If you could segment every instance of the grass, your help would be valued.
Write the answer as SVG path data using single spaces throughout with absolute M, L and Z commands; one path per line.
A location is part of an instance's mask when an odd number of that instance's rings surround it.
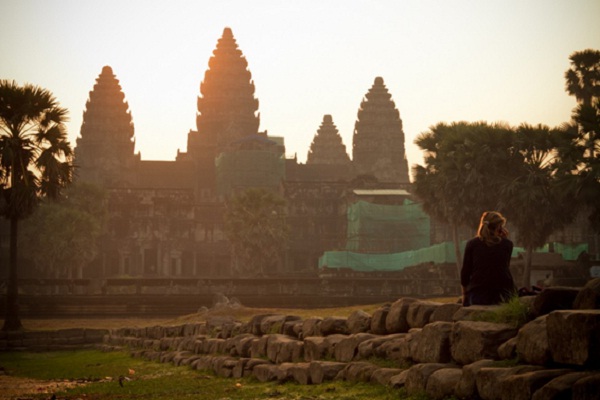
M 524 325 L 532 319 L 529 306 L 520 301 L 519 296 L 514 296 L 508 301 L 499 305 L 498 308 L 492 311 L 487 311 L 477 315 L 474 319 L 478 321 L 482 321 L 498 323 L 503 323 L 511 325 L 515 327 L 520 327 Z
M 307 400 L 412 399 L 407 396 L 401 396 L 401 392 L 381 385 L 336 381 L 318 385 L 302 385 L 290 382 L 282 384 L 273 382 L 262 383 L 250 378 L 237 379 L 216 377 L 212 372 L 194 370 L 187 367 L 176 367 L 170 364 L 163 364 L 132 358 L 121 352 L 106 353 L 88 350 L 40 353 L 0 353 L 0 364 L 9 376 L 17 376 L 48 380 L 76 380 L 86 383 L 56 394 L 58 398 L 73 399 L 83 398 L 96 400 L 125 398 L 130 399 L 216 399 L 257 400 L 262 399 L 293 400 Z M 28 398 L 37 399 L 48 398 L 48 394 L 28 393 Z M 130 380 L 123 381 L 123 387 L 119 383 L 119 376 L 127 376 Z M 136 372 L 130 374 L 130 369 Z

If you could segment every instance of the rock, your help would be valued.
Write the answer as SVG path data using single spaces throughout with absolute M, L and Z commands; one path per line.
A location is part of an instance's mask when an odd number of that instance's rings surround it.
M 328 344 L 326 338 L 318 336 L 313 336 L 304 339 L 304 359 L 308 362 L 322 359 L 326 357 L 328 352 Z
M 346 335 L 350 333 L 347 322 L 347 318 L 343 317 L 339 317 L 331 316 L 333 317 L 328 317 L 323 320 L 320 325 L 320 330 L 322 335 L 325 336 L 336 334 L 344 334 Z
M 544 289 L 538 294 L 534 298 L 532 305 L 532 312 L 534 316 L 538 316 L 545 315 L 556 310 L 561 310 L 572 309 L 574 301 L 581 289 L 568 287 L 549 287 Z
M 517 358 L 517 350 L 516 352 L 517 344 L 517 338 L 513 337 L 502 344 L 498 347 L 498 356 L 500 360 L 511 360 Z
M 485 306 L 473 305 L 475 306 L 462 307 L 458 309 L 452 317 L 454 322 L 461 321 L 472 321 L 482 314 L 498 309 L 498 306 Z
M 380 367 L 368 362 L 361 361 L 359 362 L 353 362 L 347 363 L 345 367 L 340 371 L 336 377 L 336 379 L 344 380 L 354 382 L 369 382 L 374 371 Z
M 250 345 L 250 358 L 260 358 L 267 357 L 267 346 L 269 335 L 266 335 L 259 338 L 252 339 Z
M 461 399 L 465 399 L 478 398 L 478 395 L 476 383 L 476 374 L 483 368 L 493 367 L 497 362 L 493 360 L 485 359 L 463 366 L 462 371 L 462 375 L 455 388 L 455 396 Z
M 296 382 L 300 384 L 305 385 L 311 384 L 310 371 L 309 372 L 310 363 L 305 362 L 303 363 L 295 363 L 289 370 L 291 375 Z
M 258 339 L 258 337 L 248 333 L 242 334 L 236 336 L 232 339 L 237 355 L 241 357 L 249 357 L 251 352 L 251 347 L 253 339 Z
M 303 356 L 303 351 L 304 343 L 293 338 L 279 334 L 273 334 L 269 335 L 264 335 L 269 337 L 267 344 L 267 358 L 271 361 L 278 364 L 288 362 L 299 361 Z
M 563 310 L 550 313 L 547 318 L 547 327 L 548 341 L 553 360 L 558 363 L 575 365 L 596 367 L 600 365 L 600 310 Z
M 571 370 L 561 369 L 555 369 L 553 370 L 542 370 L 522 373 L 508 376 L 502 379 L 500 383 L 501 397 L 502 400 L 530 400 L 535 392 L 553 379 L 562 375 L 572 372 Z
M 520 366 L 508 368 L 503 368 L 485 367 L 480 369 L 477 372 L 475 377 L 477 390 L 478 395 L 483 399 L 490 400 L 501 400 L 501 380 L 506 377 L 523 373 L 541 370 L 542 368 L 538 366 L 534 366 L 524 365 L 525 366 Z
M 462 308 L 462 305 L 458 303 L 445 303 L 436 308 L 435 308 L 433 312 L 430 317 L 430 322 L 436 322 L 440 321 L 449 322 L 454 322 L 453 318 L 455 314 L 458 310 Z
M 394 368 L 377 368 L 372 374 L 370 380 L 371 383 L 379 384 L 388 386 L 390 384 L 391 378 L 401 373 L 404 369 Z
M 431 316 L 435 310 L 442 305 L 441 303 L 428 301 L 416 301 L 409 305 L 406 318 L 408 323 L 409 327 L 414 328 L 422 328 L 429 323 Z
M 599 396 L 600 390 L 600 372 L 596 372 L 588 376 L 582 378 L 576 381 L 573 386 L 572 393 L 573 394 L 572 398 L 578 400 L 597 400 Z
M 346 365 L 346 363 L 335 362 L 327 361 L 312 361 L 309 365 L 309 370 L 311 382 L 314 384 L 320 384 L 326 381 L 333 380 L 337 375 Z
M 412 362 L 412 356 L 416 350 L 419 341 L 418 339 L 420 330 L 416 330 L 406 334 L 402 337 L 396 339 L 392 339 L 382 344 L 377 350 L 377 354 L 383 358 L 397 361 L 402 364 L 409 362 Z
M 427 345 L 417 346 L 411 358 L 416 362 L 421 363 L 447 363 L 451 361 L 450 342 L 450 335 L 452 331 L 453 323 L 440 321 L 428 324 L 423 328 L 420 334 L 420 343 L 425 343 Z
M 450 367 L 450 364 L 436 363 L 423 363 L 414 365 L 408 369 L 405 385 L 408 394 L 416 394 L 425 391 L 429 377 L 436 371 L 441 369 Z
M 349 335 L 335 334 L 334 335 L 330 335 L 325 338 L 325 342 L 327 345 L 327 349 L 326 356 L 333 357 L 335 357 L 335 350 L 338 344 L 342 341 L 349 337 L 347 336 Z
M 313 336 L 321 336 L 320 325 L 323 319 L 318 317 L 313 317 L 304 320 L 302 327 L 302 338 Z
M 371 328 L 370 326 L 371 333 L 382 335 L 388 334 L 386 327 L 386 321 L 390 308 L 389 306 L 385 306 L 376 310 L 373 314 L 371 320 Z
M 275 381 L 279 379 L 281 372 L 279 366 L 271 364 L 259 364 L 254 367 L 252 371 L 253 376 L 260 382 L 264 382 Z
M 301 335 L 303 322 L 302 320 L 295 320 L 293 321 L 285 321 L 283 324 L 282 330 L 282 334 L 284 334 L 291 337 L 300 338 L 300 333 Z
M 396 389 L 404 388 L 405 386 L 406 378 L 408 374 L 408 369 L 404 369 L 400 374 L 392 376 L 390 379 L 389 385 L 393 388 Z
M 442 368 L 433 372 L 427 381 L 425 392 L 431 398 L 435 400 L 441 400 L 454 394 L 454 390 L 463 373 L 460 368 Z
M 261 329 L 261 324 L 263 319 L 267 317 L 269 317 L 274 315 L 276 314 L 262 314 L 260 315 L 256 315 L 252 317 L 242 330 L 246 332 L 246 333 L 250 333 L 257 336 L 261 336 L 264 332 Z
M 403 333 L 408 332 L 409 328 L 410 328 L 407 321 L 407 317 L 408 309 L 409 305 L 417 301 L 416 299 L 412 298 L 401 298 L 393 303 L 389 309 L 385 319 L 385 329 L 387 333 Z
M 574 302 L 573 308 L 578 310 L 591 309 L 600 309 L 600 278 L 596 278 L 587 282 L 583 288 L 579 292 Z
M 494 359 L 498 359 L 498 347 L 509 339 L 517 335 L 517 329 L 507 324 L 499 324 L 486 322 L 466 321 L 459 321 L 454 324 L 450 338 L 452 358 L 457 362 L 462 365 L 470 364 L 476 361 L 489 358 Z
M 572 387 L 577 380 L 589 375 L 589 373 L 583 372 L 573 372 L 554 378 L 534 393 L 532 400 L 548 400 L 571 399 L 572 398 Z
M 358 350 L 357 359 L 367 359 L 374 356 L 383 358 L 385 357 L 385 353 L 380 352 L 379 349 L 382 344 L 393 339 L 403 338 L 407 335 L 404 333 L 395 334 L 382 336 L 375 336 L 374 338 L 366 340 L 358 344 Z
M 359 344 L 367 340 L 372 339 L 376 337 L 376 335 L 365 333 L 358 333 L 349 336 L 341 341 L 335 346 L 334 353 L 335 360 L 341 362 L 349 362 L 353 360 L 358 353 L 358 348 Z
M 297 316 L 277 315 L 270 315 L 264 317 L 260 322 L 260 332 L 263 334 L 268 334 L 283 333 L 283 326 L 285 322 L 292 321 L 297 321 L 301 318 Z
M 366 312 L 362 310 L 356 310 L 347 318 L 347 323 L 350 333 L 360 333 L 369 331 L 371 326 L 371 315 Z
M 544 365 L 552 360 L 549 345 L 547 331 L 547 323 L 546 325 L 547 316 L 544 315 L 524 325 L 519 331 L 516 338 L 516 350 L 517 354 L 525 363 L 537 365 Z

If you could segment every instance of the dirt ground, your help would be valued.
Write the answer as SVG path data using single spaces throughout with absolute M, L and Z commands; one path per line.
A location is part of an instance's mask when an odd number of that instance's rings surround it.
M 83 385 L 86 383 L 71 381 L 47 381 L 18 377 L 4 375 L 0 375 L 0 400 L 5 400 L 20 399 L 24 400 L 33 395 L 46 394 L 48 399 L 50 399 L 53 393 L 77 386 Z

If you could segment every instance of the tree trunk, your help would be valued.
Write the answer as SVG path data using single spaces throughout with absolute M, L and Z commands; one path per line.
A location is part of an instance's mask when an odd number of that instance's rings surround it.
M 17 251 L 18 219 L 14 217 L 10 219 L 10 233 L 9 256 L 9 270 L 6 303 L 5 319 L 3 329 L 3 331 L 14 331 L 22 329 L 22 325 L 19 317 L 18 300 L 18 288 L 17 265 Z
M 456 223 L 452 224 L 452 232 L 454 245 L 454 249 L 458 274 L 458 278 L 460 279 L 462 266 L 462 257 L 460 249 L 460 244 L 458 232 L 458 227 Z
M 530 289 L 531 285 L 530 283 L 531 277 L 532 255 L 533 251 L 533 247 L 531 246 L 526 246 L 526 253 L 524 266 L 522 280 L 522 284 L 524 288 L 529 289 Z

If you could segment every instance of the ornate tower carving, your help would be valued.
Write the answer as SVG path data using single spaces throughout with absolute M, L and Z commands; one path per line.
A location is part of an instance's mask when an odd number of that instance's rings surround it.
M 343 143 L 331 115 L 324 115 L 323 120 L 310 146 L 307 158 L 307 164 L 325 164 L 330 165 L 334 164 L 339 165 L 349 164 L 350 160 L 346 151 L 346 147 Z
M 404 144 L 405 138 L 399 113 L 381 77 L 377 77 L 363 100 L 359 109 L 353 137 L 353 163 L 358 175 L 374 175 L 380 182 L 395 183 L 409 183 L 408 168 Z
M 134 127 L 131 114 L 120 85 L 110 66 L 104 66 L 89 96 L 83 116 L 83 121 L 80 132 L 80 136 L 76 142 L 75 156 L 77 168 L 76 172 L 78 179 L 108 186 L 121 186 L 127 184 L 128 172 L 139 157 L 134 154 L 135 141 L 134 136 Z
M 191 132 L 188 136 L 188 153 L 193 157 L 200 155 L 209 156 L 214 159 L 217 155 L 229 148 L 230 144 L 246 136 L 259 134 L 258 130 L 260 117 L 257 112 L 259 103 L 254 96 L 255 88 L 246 60 L 238 46 L 230 28 L 225 28 L 209 61 L 209 68 L 206 72 L 200 86 L 200 94 L 197 103 L 198 112 L 197 117 L 197 132 Z

